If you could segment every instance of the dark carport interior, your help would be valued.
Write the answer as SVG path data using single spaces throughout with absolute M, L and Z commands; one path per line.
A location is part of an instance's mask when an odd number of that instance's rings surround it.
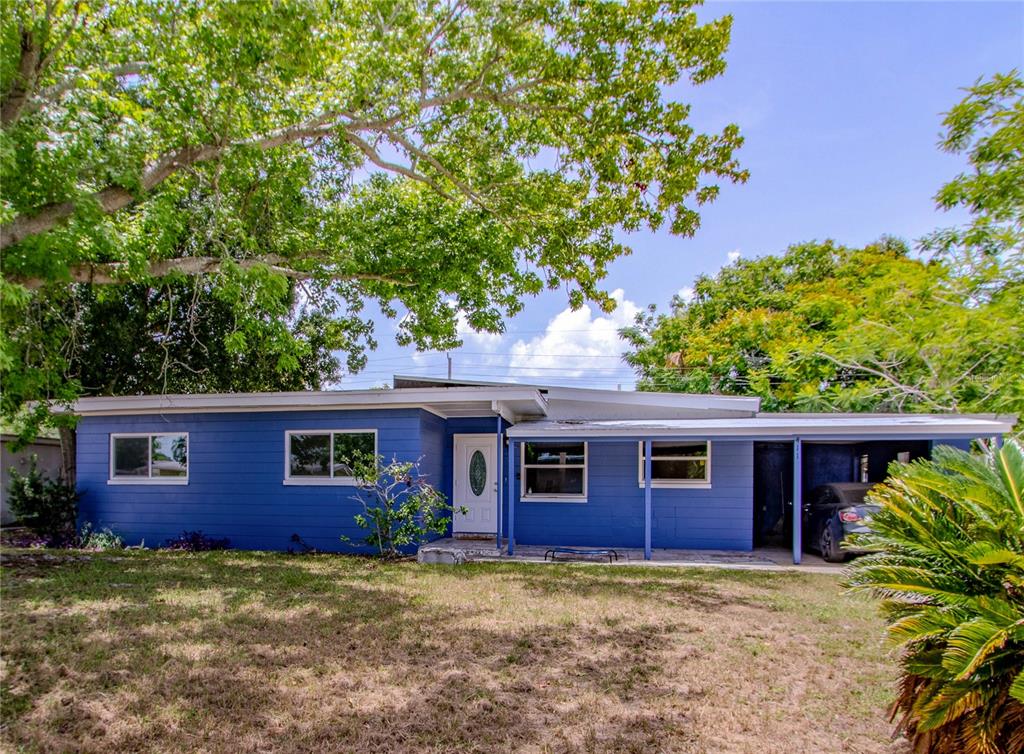
M 885 480 L 890 462 L 898 460 L 911 460 L 929 456 L 932 443 L 926 440 L 887 440 L 858 442 L 804 442 L 802 454 L 802 485 L 805 496 L 820 485 L 838 482 L 862 482 L 877 483 Z M 789 442 L 756 442 L 754 446 L 754 547 L 776 546 L 789 547 L 792 541 L 793 459 L 793 444 Z

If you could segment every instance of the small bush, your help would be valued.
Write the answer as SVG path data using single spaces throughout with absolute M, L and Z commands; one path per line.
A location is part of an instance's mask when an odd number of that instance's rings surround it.
M 122 538 L 107 528 L 98 531 L 93 528 L 91 523 L 87 522 L 82 526 L 78 536 L 78 547 L 82 549 L 97 550 L 124 549 L 124 544 Z
M 385 465 L 379 457 L 357 465 L 355 475 L 360 494 L 353 497 L 362 504 L 363 512 L 354 517 L 356 524 L 370 533 L 362 540 L 377 550 L 382 558 L 396 558 L 402 556 L 401 547 L 422 543 L 429 534 L 445 535 L 453 510 L 443 495 L 419 475 L 418 463 L 393 461 Z M 350 538 L 343 536 L 341 541 L 350 542 Z
M 206 535 L 201 531 L 184 531 L 179 537 L 168 539 L 165 545 L 166 549 L 196 552 L 222 550 L 228 549 L 230 545 L 230 540 L 226 538 L 213 538 Z
M 43 539 L 51 546 L 63 546 L 74 543 L 76 536 L 76 524 L 78 495 L 74 487 L 60 479 L 54 480 L 47 477 L 37 468 L 37 458 L 33 454 L 28 474 L 22 475 L 15 468 L 10 469 L 9 505 L 18 521 Z

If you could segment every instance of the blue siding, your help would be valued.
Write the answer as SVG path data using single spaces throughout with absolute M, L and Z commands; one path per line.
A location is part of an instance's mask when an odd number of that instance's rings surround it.
M 644 491 L 638 482 L 638 447 L 636 442 L 593 442 L 588 445 L 588 497 L 586 502 L 525 502 L 519 497 L 520 469 L 516 468 L 516 542 L 524 544 L 559 544 L 585 546 L 643 547 L 644 538 Z M 712 485 L 710 489 L 653 489 L 652 547 L 752 550 L 753 443 L 746 441 L 723 441 L 712 443 Z M 518 443 L 515 457 L 519 459 Z
M 447 490 L 450 486 L 450 478 L 446 480 L 444 470 L 445 466 L 444 459 L 445 455 L 446 425 L 445 420 L 433 414 L 423 411 L 421 417 L 420 426 L 421 448 L 421 455 L 419 463 L 419 470 L 420 476 L 425 478 L 428 483 L 445 494 L 446 499 L 450 504 L 450 494 Z M 427 538 L 431 540 L 439 538 L 443 535 L 432 535 Z M 449 523 L 449 533 L 451 528 Z
M 77 477 L 81 494 L 80 517 L 100 527 L 109 527 L 131 544 L 160 545 L 185 530 L 201 530 L 208 535 L 229 538 L 234 548 L 287 550 L 293 532 L 318 549 L 333 551 L 351 548 L 338 539 L 344 534 L 358 540 L 366 534 L 352 522 L 361 505 L 351 498 L 357 491 L 349 486 L 296 486 L 283 484 L 285 431 L 291 429 L 377 429 L 378 451 L 388 459 L 416 461 L 424 453 L 421 430 L 423 412 L 417 409 L 243 413 L 206 413 L 82 418 L 78 426 Z M 189 431 L 189 485 L 108 485 L 109 433 Z
M 491 434 L 497 441 L 498 417 L 443 419 L 420 409 L 376 410 L 181 414 L 82 418 L 78 427 L 78 477 L 81 517 L 99 527 L 109 527 L 131 544 L 157 546 L 187 530 L 201 530 L 210 536 L 229 538 L 234 548 L 287 550 L 295 533 L 312 546 L 329 551 L 352 550 L 339 539 L 343 534 L 360 541 L 365 533 L 354 525 L 353 516 L 361 509 L 352 487 L 283 485 L 286 429 L 375 429 L 378 433 L 378 451 L 386 460 L 419 461 L 421 473 L 451 500 L 453 436 L 460 433 Z M 516 497 L 516 538 L 519 543 L 638 547 L 644 546 L 644 492 L 638 483 L 638 447 L 635 441 L 589 443 L 588 500 L 583 503 L 526 502 Z M 657 489 L 653 490 L 652 545 L 657 548 L 751 549 L 753 545 L 754 442 L 745 440 L 713 441 L 711 489 Z M 189 431 L 189 485 L 107 485 L 110 433 Z M 853 473 L 854 444 L 834 453 L 822 446 L 820 464 L 846 479 Z M 508 497 L 503 505 L 502 532 L 508 537 Z M 518 443 L 512 476 L 519 488 Z M 966 445 L 961 440 L 935 440 L 932 444 Z M 504 469 L 503 490 L 507 490 L 508 468 Z
M 973 441 L 969 439 L 964 439 L 938 439 L 931 441 L 931 446 L 933 450 L 936 446 L 945 445 L 962 450 L 967 451 L 971 450 Z

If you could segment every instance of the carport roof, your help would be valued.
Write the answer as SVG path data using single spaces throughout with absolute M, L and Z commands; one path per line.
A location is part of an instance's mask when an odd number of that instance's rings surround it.
M 595 438 L 699 438 L 718 437 L 770 439 L 832 439 L 876 437 L 923 438 L 986 437 L 1009 433 L 1017 420 L 1015 416 L 940 414 L 759 414 L 749 418 L 576 421 L 530 421 L 517 424 L 508 430 L 508 436 L 518 439 Z

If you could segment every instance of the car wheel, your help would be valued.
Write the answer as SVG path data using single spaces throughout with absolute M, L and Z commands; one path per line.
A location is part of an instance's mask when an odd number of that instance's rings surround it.
M 835 563 L 845 562 L 846 557 L 846 553 L 841 549 L 832 532 L 832 526 L 826 525 L 822 530 L 819 540 L 819 546 L 822 557 L 826 562 Z

